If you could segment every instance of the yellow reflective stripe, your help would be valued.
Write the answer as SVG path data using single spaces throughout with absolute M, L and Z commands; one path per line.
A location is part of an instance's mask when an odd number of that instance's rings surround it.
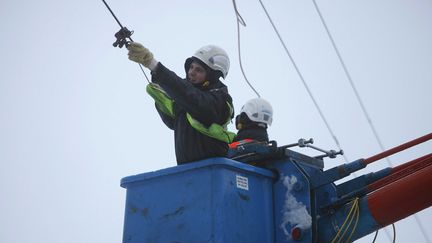
M 227 143 L 231 143 L 236 135 L 236 134 L 229 131 L 224 127 L 216 123 L 211 124 L 210 127 L 206 127 L 201 123 L 193 118 L 192 117 L 188 112 L 187 115 L 187 119 L 191 126 L 201 133 L 205 135 L 213 138 Z
M 227 143 L 231 143 L 236 135 L 236 134 L 227 130 L 227 126 L 231 119 L 231 116 L 234 110 L 228 102 L 227 103 L 229 110 L 229 115 L 225 124 L 221 125 L 216 123 L 211 124 L 210 127 L 206 127 L 201 123 L 193 118 L 189 113 L 186 113 L 187 120 L 191 126 L 199 132 L 207 136 Z M 165 114 L 173 118 L 175 117 L 174 110 L 174 103 L 171 99 L 166 93 L 159 85 L 153 83 L 149 83 L 146 88 L 147 93 L 154 99 L 159 110 Z
M 203 134 L 213 138 L 227 143 L 231 143 L 235 137 L 237 135 L 236 134 L 227 130 L 227 126 L 231 119 L 231 115 L 233 112 L 231 105 L 227 102 L 230 112 L 229 111 L 229 116 L 226 123 L 222 125 L 215 123 L 211 124 L 210 127 L 206 127 L 201 123 L 193 118 L 189 113 L 186 114 L 188 121 L 193 128 L 194 128 Z
M 156 105 L 159 109 L 161 111 L 165 114 L 171 117 L 174 117 L 174 103 L 171 99 L 166 93 L 159 85 L 152 83 L 151 83 L 146 86 L 146 90 L 149 95 L 155 100 L 156 104 Z

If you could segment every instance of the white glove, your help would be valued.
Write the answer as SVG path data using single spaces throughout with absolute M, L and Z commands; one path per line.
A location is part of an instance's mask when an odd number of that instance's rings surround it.
M 154 70 L 157 65 L 158 61 L 154 58 L 152 53 L 145 47 L 141 44 L 137 42 L 130 42 L 127 48 L 129 50 L 128 55 L 130 60 L 143 64 L 143 65 L 151 70 Z

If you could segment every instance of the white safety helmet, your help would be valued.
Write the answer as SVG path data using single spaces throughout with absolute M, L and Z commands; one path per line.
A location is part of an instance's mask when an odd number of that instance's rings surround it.
M 250 120 L 254 121 L 255 122 L 264 123 L 270 126 L 272 123 L 273 111 L 272 107 L 269 102 L 261 98 L 256 98 L 249 100 L 241 109 L 240 114 L 244 112 Z
M 201 61 L 205 64 L 211 69 L 215 71 L 220 71 L 222 75 L 223 78 L 225 79 L 228 73 L 230 65 L 230 61 L 228 56 L 226 52 L 221 48 L 217 46 L 213 45 L 206 45 L 197 50 L 193 56 Z M 185 64 L 186 72 L 192 60 L 189 58 L 190 59 L 187 59 Z

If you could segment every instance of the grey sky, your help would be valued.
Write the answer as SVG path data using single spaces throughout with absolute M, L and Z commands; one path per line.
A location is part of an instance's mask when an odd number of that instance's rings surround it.
M 121 242 L 126 191 L 118 185 L 122 177 L 164 168 L 175 165 L 173 135 L 159 119 L 151 99 L 145 92 L 146 81 L 137 65 L 128 60 L 125 49 L 113 49 L 114 34 L 119 28 L 101 1 L 43 1 L 3 0 L 0 4 L 1 23 L 0 64 L 2 77 L 0 83 L 0 242 L 10 243 L 45 242 Z M 430 0 L 397 1 L 384 0 L 340 1 L 317 1 L 317 2 L 368 111 L 385 147 L 390 148 L 431 132 L 432 48 L 432 4 Z M 142 43 L 154 53 L 155 57 L 179 75 L 184 76 L 183 62 L 200 46 L 214 44 L 221 46 L 231 55 L 231 68 L 226 81 L 237 112 L 248 99 L 255 97 L 242 77 L 238 63 L 236 19 L 231 1 L 112 1 L 108 2 L 124 25 L 135 31 L 133 39 Z M 276 0 L 264 2 L 300 70 L 350 161 L 379 153 L 380 149 L 363 114 L 322 25 L 312 1 L 288 1 Z M 248 26 L 241 31 L 243 65 L 248 78 L 263 97 L 272 103 L 275 113 L 274 122 L 269 131 L 271 137 L 281 145 L 295 142 L 300 138 L 314 138 L 316 146 L 328 149 L 337 148 L 271 27 L 258 1 L 238 0 L 237 5 Z M 397 242 L 426 242 L 412 216 L 397 223 Z M 431 152 L 432 143 L 429 142 L 390 158 L 394 166 Z M 417 214 L 432 239 L 431 208 Z M 368 167 L 361 174 L 389 166 L 384 159 Z M 327 169 L 345 162 L 342 157 L 325 161 Z M 382 230 L 378 242 L 390 242 Z M 295 149 L 310 155 L 318 154 L 307 149 Z M 357 241 L 372 242 L 371 235 Z

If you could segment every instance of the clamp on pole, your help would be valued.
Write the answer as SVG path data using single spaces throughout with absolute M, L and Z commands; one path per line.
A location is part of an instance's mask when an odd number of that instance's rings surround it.
M 300 139 L 299 139 L 297 143 L 289 144 L 290 145 L 286 145 L 279 147 L 282 149 L 298 146 L 300 147 L 304 147 L 308 144 L 312 144 L 314 142 L 313 138 L 311 138 L 308 140 L 302 138 Z
M 308 140 L 303 139 L 299 139 L 298 143 L 296 144 L 300 147 L 308 147 L 319 151 L 325 153 L 324 155 L 317 156 L 314 158 L 321 159 L 325 157 L 334 158 L 338 157 L 336 156 L 338 155 L 342 155 L 344 154 L 343 150 L 338 151 L 332 150 L 327 151 L 317 147 L 310 145 L 314 142 L 312 138 Z

